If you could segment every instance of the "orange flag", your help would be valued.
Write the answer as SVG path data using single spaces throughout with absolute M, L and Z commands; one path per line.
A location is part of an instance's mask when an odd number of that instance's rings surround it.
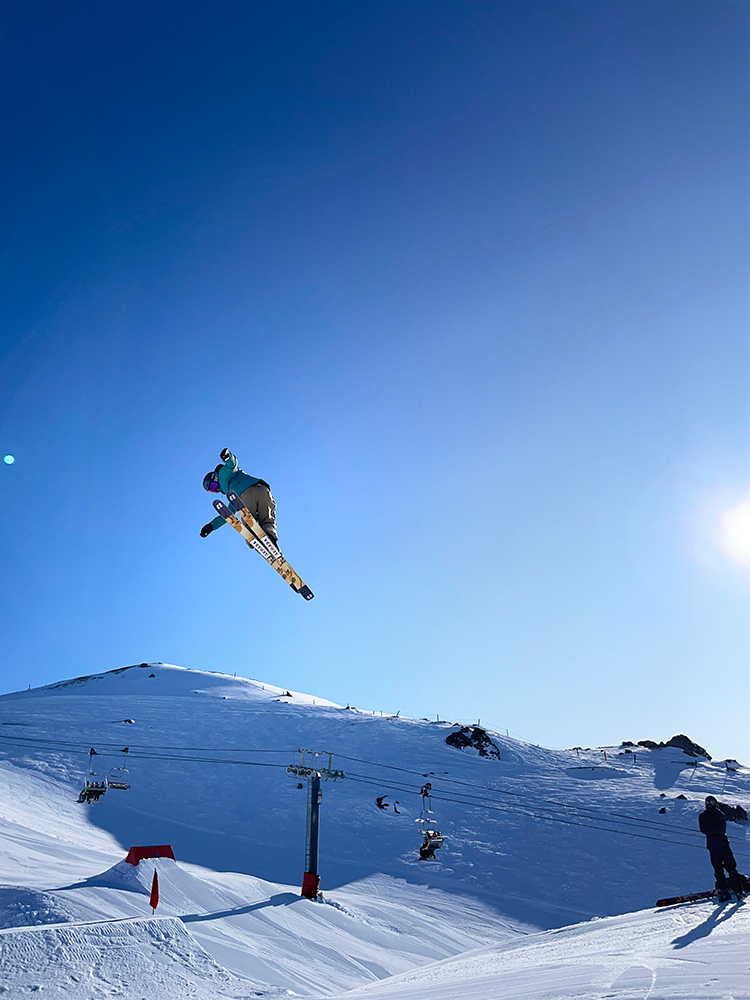
M 156 869 L 154 871 L 150 899 L 150 904 L 153 913 L 158 905 L 159 901 L 159 892 L 158 877 Z

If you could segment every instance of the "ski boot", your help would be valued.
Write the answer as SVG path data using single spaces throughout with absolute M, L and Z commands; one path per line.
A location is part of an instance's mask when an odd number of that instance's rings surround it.
M 723 903 L 731 901 L 732 897 L 732 892 L 728 887 L 718 888 L 718 902 Z

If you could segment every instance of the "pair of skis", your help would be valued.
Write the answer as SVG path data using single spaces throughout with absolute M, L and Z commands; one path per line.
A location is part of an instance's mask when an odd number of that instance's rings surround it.
M 293 589 L 307 600 L 314 598 L 313 593 L 282 555 L 270 537 L 265 532 L 236 493 L 229 491 L 226 496 L 238 514 L 234 514 L 219 498 L 213 501 L 214 508 L 245 540 L 253 548 L 266 560 Z
M 709 890 L 661 899 L 657 901 L 656 906 L 661 907 L 671 906 L 686 903 L 694 902 L 718 896 L 718 889 Z
M 656 906 L 661 907 L 671 906 L 686 903 L 691 903 L 720 896 L 720 890 L 715 889 L 678 896 L 662 899 L 657 901 Z M 744 899 L 746 894 L 730 890 L 732 894 L 739 903 Z

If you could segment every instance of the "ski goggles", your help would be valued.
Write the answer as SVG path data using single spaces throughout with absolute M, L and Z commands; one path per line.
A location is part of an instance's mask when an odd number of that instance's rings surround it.
M 208 491 L 216 493 L 220 492 L 219 483 L 216 477 L 209 482 L 208 487 Z

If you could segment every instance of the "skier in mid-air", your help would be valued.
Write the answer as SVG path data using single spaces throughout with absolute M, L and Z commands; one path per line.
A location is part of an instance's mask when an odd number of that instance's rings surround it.
M 743 881 L 743 877 L 738 873 L 735 859 L 726 834 L 726 819 L 715 797 L 710 795 L 705 798 L 705 810 L 699 814 L 699 829 L 705 834 L 711 862 L 714 870 L 716 887 L 719 893 L 719 901 L 728 901 L 731 897 L 730 888 L 740 895 L 744 894 L 746 890 Z
M 239 496 L 252 515 L 278 548 L 278 537 L 275 517 L 276 505 L 268 483 L 261 479 L 250 476 L 238 467 L 237 458 L 226 448 L 220 452 L 221 463 L 203 478 L 203 487 L 207 492 L 227 494 L 231 490 Z M 218 516 L 201 528 L 200 533 L 201 537 L 206 537 L 212 532 L 225 524 L 225 518 Z M 230 502 L 229 507 L 235 511 Z

